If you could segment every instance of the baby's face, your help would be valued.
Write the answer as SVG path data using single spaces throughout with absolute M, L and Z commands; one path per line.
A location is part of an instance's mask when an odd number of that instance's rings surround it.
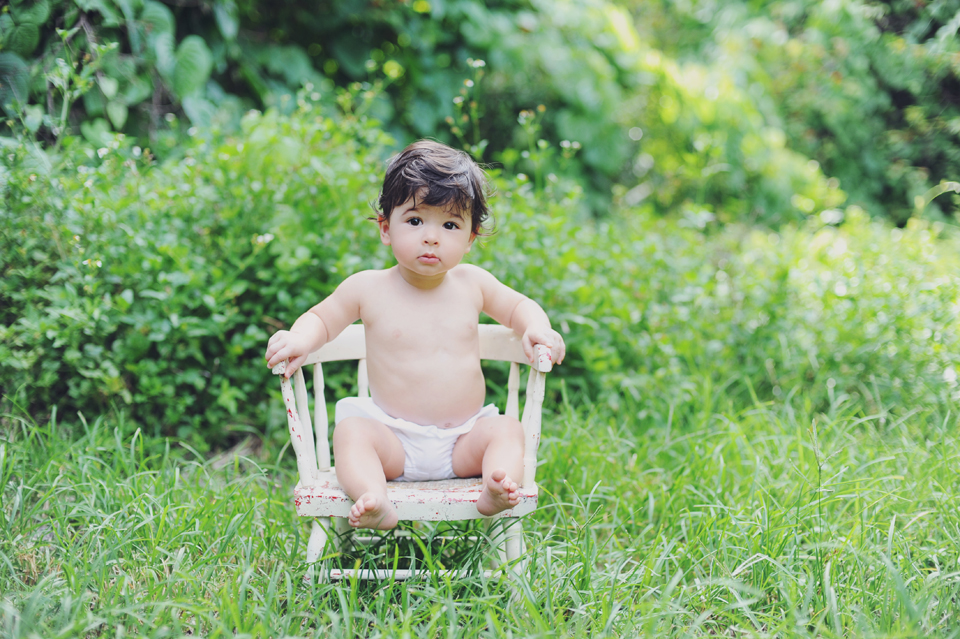
M 381 241 L 391 247 L 402 272 L 424 278 L 433 279 L 440 278 L 459 263 L 470 248 L 475 237 L 471 230 L 469 218 L 459 215 L 449 207 L 439 207 L 422 203 L 412 198 L 393 209 L 388 219 L 380 221 Z

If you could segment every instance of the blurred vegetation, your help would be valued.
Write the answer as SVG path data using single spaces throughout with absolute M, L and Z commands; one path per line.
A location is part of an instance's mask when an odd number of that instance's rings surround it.
M 919 2 L 688 0 L 383 0 L 268 4 L 251 0 L 12 0 L 0 7 L 0 460 L 8 534 L 0 535 L 1 579 L 10 574 L 2 616 L 12 633 L 71 636 L 72 628 L 153 627 L 277 635 L 317 628 L 393 627 L 394 612 L 434 634 L 442 615 L 452 630 L 481 633 L 506 610 L 515 634 L 679 633 L 753 628 L 760 637 L 868 634 L 928 635 L 950 625 L 958 589 L 946 561 L 955 554 L 956 509 L 949 507 L 960 385 L 960 210 L 958 93 L 960 0 Z M 468 258 L 543 304 L 568 344 L 567 360 L 550 375 L 552 415 L 541 446 L 545 487 L 533 534 L 530 588 L 501 604 L 481 580 L 472 606 L 437 606 L 465 592 L 435 583 L 401 597 L 345 584 L 294 597 L 302 535 L 280 497 L 294 478 L 278 389 L 262 359 L 266 340 L 357 270 L 393 264 L 369 219 L 387 158 L 411 138 L 440 137 L 489 162 L 496 233 L 478 241 Z M 353 373 L 331 366 L 326 381 L 346 391 Z
M 47 174 L 36 170 L 29 139 L 7 149 L 12 168 L 4 176 L 0 231 L 0 376 L 7 413 L 16 405 L 29 415 L 44 415 L 56 403 L 61 411 L 97 414 L 115 405 L 128 413 L 150 433 L 178 434 L 202 449 L 237 431 L 260 429 L 275 390 L 262 358 L 267 337 L 330 292 L 348 274 L 393 263 L 368 217 L 393 143 L 365 113 L 376 96 L 341 94 L 345 114 L 329 118 L 303 93 L 291 116 L 275 110 L 245 116 L 237 133 L 197 132 L 182 143 L 179 157 L 160 162 L 119 134 L 97 152 L 76 138 L 63 143 L 60 163 Z M 471 259 L 542 303 L 568 341 L 568 359 L 557 373 L 569 390 L 636 414 L 659 414 L 707 387 L 722 388 L 735 409 L 800 391 L 812 411 L 854 394 L 878 410 L 954 398 L 960 361 L 958 239 L 950 226 L 915 219 L 902 230 L 871 219 L 857 206 L 835 209 L 775 232 L 737 224 L 701 229 L 685 218 L 666 220 L 640 207 L 599 223 L 571 216 L 582 196 L 582 186 L 548 172 L 543 179 L 494 173 L 496 234 L 471 253 Z M 540 149 L 555 165 L 563 164 L 562 150 Z
M 369 112 L 400 145 L 416 137 L 435 136 L 469 148 L 477 157 L 513 172 L 535 173 L 539 144 L 581 146 L 568 162 L 554 167 L 586 187 L 578 208 L 603 218 L 613 202 L 683 216 L 699 224 L 712 219 L 777 225 L 847 203 L 904 224 L 914 214 L 951 218 L 958 211 L 956 195 L 930 200 L 941 181 L 958 179 L 960 160 L 958 93 L 960 0 L 924 3 L 799 0 L 771 2 L 552 0 L 403 0 L 265 4 L 251 0 L 208 0 L 170 4 L 149 0 L 14 0 L 0 10 L 0 99 L 8 119 L 49 146 L 76 132 L 100 148 L 114 131 L 126 133 L 160 158 L 176 154 L 181 136 L 189 126 L 236 129 L 245 110 L 275 108 L 290 114 L 298 91 L 307 86 L 329 115 L 335 111 L 336 88 L 358 83 L 377 90 Z M 537 138 L 517 114 L 538 113 Z
M 495 175 L 498 233 L 475 246 L 469 257 L 544 303 L 569 343 L 568 360 L 551 374 L 548 420 L 541 445 L 541 506 L 525 525 L 531 562 L 515 589 L 479 576 L 303 586 L 305 529 L 289 506 L 289 490 L 297 481 L 281 404 L 262 358 L 266 334 L 289 322 L 350 272 L 391 262 L 367 215 L 391 142 L 365 113 L 363 92 L 339 96 L 347 115 L 328 117 L 304 94 L 293 114 L 250 113 L 234 135 L 198 130 L 173 157 L 159 163 L 128 138 L 115 137 L 97 151 L 70 137 L 47 175 L 39 170 L 30 139 L 7 148 L 0 212 L 0 479 L 7 508 L 0 522 L 0 575 L 5 599 L 0 618 L 10 636 L 78 636 L 125 627 L 158 638 L 175 633 L 354 636 L 356 628 L 433 636 L 442 623 L 455 635 L 488 635 L 491 620 L 523 636 L 685 636 L 748 628 L 757 636 L 933 635 L 952 626 L 958 585 L 947 564 L 958 555 L 956 493 L 960 242 L 953 227 L 915 219 L 901 229 L 851 206 L 771 229 L 734 223 L 700 228 L 685 217 L 664 218 L 638 206 L 599 222 L 569 215 L 583 194 L 580 184 L 549 175 L 565 149 L 544 148 L 543 176 Z
M 872 2 L 802 2 L 798 1 L 746 2 L 646 0 L 630 2 L 641 38 L 667 55 L 693 64 L 710 59 L 712 69 L 727 69 L 739 77 L 739 86 L 746 89 L 771 125 L 782 131 L 790 148 L 820 163 L 824 173 L 837 179 L 852 201 L 877 214 L 884 212 L 899 224 L 930 204 L 930 213 L 955 216 L 960 208 L 957 195 L 930 203 L 930 189 L 944 180 L 956 180 L 960 170 L 960 61 L 960 2 L 953 0 Z
M 117 405 L 153 432 L 191 437 L 201 449 L 231 431 L 258 428 L 273 388 L 261 360 L 264 341 L 353 272 L 391 263 L 367 220 L 386 158 L 412 136 L 439 136 L 490 162 L 499 232 L 471 257 L 508 283 L 540 300 L 567 336 L 571 353 L 559 373 L 569 390 L 638 414 L 659 414 L 705 384 L 724 389 L 737 408 L 802 390 L 812 410 L 854 394 L 875 408 L 925 403 L 957 391 L 958 337 L 956 204 L 954 106 L 956 13 L 949 3 L 884 6 L 857 2 L 672 3 L 434 1 L 330 3 L 308 13 L 296 2 L 276 7 L 224 0 L 170 6 L 149 0 L 19 0 L 0 8 L 0 100 L 9 125 L 0 140 L 0 381 L 5 407 L 43 416 L 54 405 L 95 414 Z

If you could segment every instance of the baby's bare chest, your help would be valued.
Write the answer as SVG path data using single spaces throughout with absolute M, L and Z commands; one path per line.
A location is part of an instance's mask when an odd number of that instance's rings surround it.
M 361 309 L 361 318 L 366 328 L 368 342 L 387 347 L 391 350 L 405 350 L 410 349 L 419 351 L 475 349 L 478 338 L 478 320 L 482 303 L 468 291 L 453 290 L 444 292 L 433 291 L 422 294 L 403 295 L 387 291 L 366 301 Z

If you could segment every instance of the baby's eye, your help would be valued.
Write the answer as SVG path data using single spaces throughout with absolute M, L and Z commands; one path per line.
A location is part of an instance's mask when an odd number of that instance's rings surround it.
M 413 226 L 418 226 L 422 224 L 422 220 L 421 219 L 417 217 L 413 217 L 408 220 L 408 223 Z
M 452 230 L 459 229 L 459 225 L 457 223 L 450 221 L 444 223 L 443 228 L 448 230 Z

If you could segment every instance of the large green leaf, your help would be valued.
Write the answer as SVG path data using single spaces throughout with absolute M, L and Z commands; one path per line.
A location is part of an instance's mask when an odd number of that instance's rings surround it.
M 143 77 L 135 76 L 129 79 L 127 87 L 121 93 L 122 100 L 129 105 L 136 105 L 150 97 L 154 90 L 153 85 Z
M 120 7 L 125 19 L 130 48 L 135 55 L 139 56 L 143 53 L 142 32 L 136 21 L 137 12 L 141 7 L 142 3 L 138 0 L 113 0 Z
M 120 15 L 108 0 L 74 0 L 75 4 L 84 11 L 91 12 L 97 12 L 101 14 L 103 21 L 103 26 L 118 26 L 121 21 Z
M 13 115 L 12 105 L 15 101 L 23 104 L 27 102 L 29 87 L 29 70 L 22 58 L 11 52 L 0 52 L 0 107 L 7 111 L 8 115 Z
M 121 10 L 126 20 L 131 22 L 135 17 L 135 5 L 139 7 L 139 3 L 134 0 L 112 0 Z
M 238 34 L 239 25 L 238 10 L 236 4 L 233 0 L 218 0 L 214 5 L 214 13 L 218 27 L 221 33 L 226 40 L 234 40 Z
M 175 22 L 174 17 L 169 8 L 162 4 L 151 0 L 147 0 L 144 4 L 139 19 L 146 27 L 149 32 L 160 32 L 173 34 L 175 30 Z
M 50 14 L 50 6 L 48 0 L 36 0 L 33 2 L 20 4 L 11 6 L 11 15 L 18 24 L 30 23 L 38 25 L 43 24 L 48 18 Z
M 106 106 L 106 111 L 109 118 L 117 130 L 122 129 L 127 120 L 128 112 L 128 107 L 123 103 L 119 101 L 109 101 Z
M 39 30 L 37 25 L 33 23 L 24 23 L 18 25 L 11 30 L 4 43 L 5 47 L 15 53 L 25 56 L 30 55 L 34 50 L 39 42 Z
M 302 48 L 295 46 L 268 45 L 257 53 L 257 59 L 272 75 L 283 77 L 287 84 L 293 87 L 300 86 L 315 76 L 316 72 L 309 57 Z
M 24 124 L 31 133 L 36 133 L 43 121 L 44 111 L 39 105 L 28 105 L 24 110 Z
M 91 118 L 103 115 L 105 109 L 106 101 L 102 92 L 91 90 L 85 92 L 82 97 L 84 107 L 87 117 Z
M 98 81 L 99 85 L 104 95 L 108 100 L 112 99 L 116 96 L 119 86 L 119 81 L 112 77 L 103 74 Z
M 177 50 L 172 81 L 174 92 L 181 98 L 196 92 L 204 85 L 209 77 L 212 66 L 212 56 L 203 39 L 198 36 L 192 35 L 184 38 Z
M 98 147 L 106 146 L 112 139 L 109 123 L 102 118 L 96 118 L 91 121 L 86 121 L 81 123 L 81 133 L 90 143 Z
M 184 111 L 192 124 L 196 126 L 209 127 L 211 124 L 216 114 L 216 106 L 208 100 L 204 98 L 196 96 L 188 96 L 183 99 L 182 104 Z
M 159 32 L 150 36 L 151 47 L 156 61 L 156 69 L 164 79 L 169 81 L 173 74 L 176 61 L 174 36 L 169 32 Z

